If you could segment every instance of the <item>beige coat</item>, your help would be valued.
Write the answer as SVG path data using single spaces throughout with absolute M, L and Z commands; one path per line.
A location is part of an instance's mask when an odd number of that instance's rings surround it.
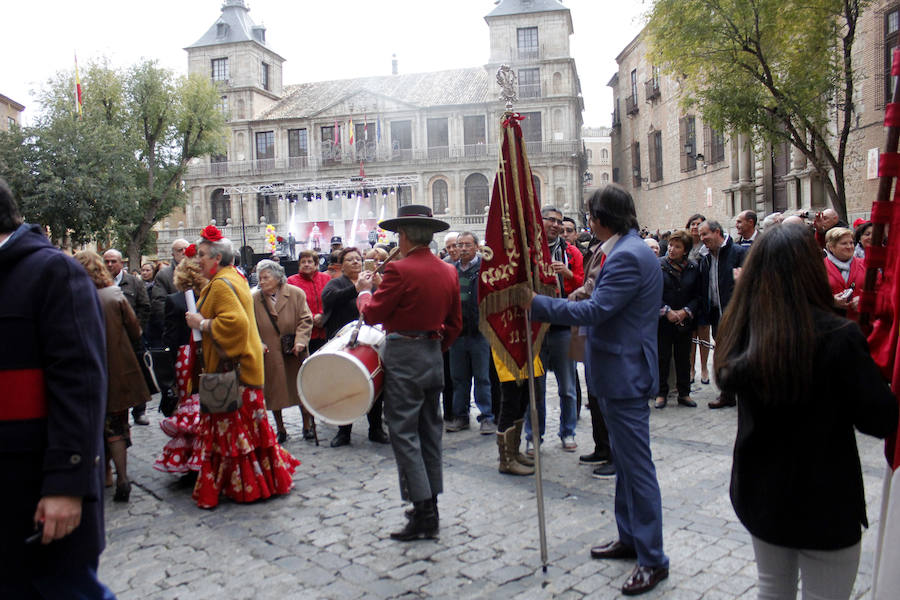
M 300 366 L 307 354 L 305 350 L 299 357 L 282 354 L 280 336 L 295 333 L 295 344 L 308 345 L 312 329 L 312 315 L 307 305 L 305 293 L 299 287 L 283 284 L 276 294 L 275 306 L 259 289 L 253 292 L 253 303 L 256 321 L 260 337 L 267 350 L 264 354 L 264 392 L 267 409 L 272 410 L 279 410 L 300 404 L 296 381 Z M 274 316 L 281 334 L 276 331 L 266 311 Z
M 150 400 L 150 395 L 135 353 L 135 347 L 140 347 L 141 328 L 135 314 L 120 287 L 113 285 L 97 291 L 104 313 L 106 328 L 108 383 L 108 394 L 107 413 L 116 413 Z

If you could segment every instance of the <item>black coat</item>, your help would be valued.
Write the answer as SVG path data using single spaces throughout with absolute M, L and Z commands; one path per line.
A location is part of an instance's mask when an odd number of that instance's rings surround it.
M 354 283 L 343 275 L 328 282 L 323 289 L 322 296 L 323 313 L 325 317 L 324 325 L 328 339 L 333 338 L 338 331 L 345 325 L 360 318 L 356 302 L 358 294 Z
M 666 257 L 660 257 L 659 261 L 663 274 L 663 284 L 662 307 L 667 305 L 673 310 L 679 310 L 686 307 L 695 318 L 701 305 L 700 270 L 696 263 L 687 259 L 686 264 L 679 277 L 677 272 L 670 264 Z
M 6 343 L 0 344 L 0 404 L 13 403 L 21 396 L 7 379 L 26 372 L 40 372 L 44 380 L 48 418 L 0 422 L 0 485 L 5 492 L 0 496 L 0 573 L 55 572 L 70 565 L 95 564 L 104 546 L 103 507 L 102 501 L 104 468 L 102 436 L 107 403 L 106 338 L 104 319 L 96 289 L 80 264 L 50 245 L 39 226 L 24 224 L 0 248 L 0 330 Z M 66 495 L 83 497 L 81 524 L 70 535 L 46 545 L 25 545 L 23 540 L 33 532 L 33 517 L 38 500 L 44 495 Z
M 136 315 L 141 326 L 142 330 L 146 329 L 149 322 L 151 308 L 149 295 L 143 280 L 129 273 L 126 272 L 122 274 L 122 278 L 119 285 Z
M 861 539 L 861 525 L 868 526 L 863 482 L 854 429 L 881 438 L 897 431 L 898 405 L 870 356 L 867 341 L 856 324 L 832 314 L 815 311 L 817 333 L 812 386 L 808 397 L 800 405 L 764 406 L 752 381 L 727 389 L 737 396 L 738 420 L 730 492 L 736 514 L 751 534 L 775 545 L 816 550 L 835 550 L 853 545 Z
M 718 280 L 721 314 L 718 309 L 714 308 L 709 297 L 710 272 L 712 261 L 711 253 L 701 257 L 700 262 L 701 309 L 706 319 L 710 324 L 717 325 L 729 302 L 735 286 L 735 282 L 732 269 L 741 267 L 746 256 L 748 249 L 735 244 L 730 236 L 719 250 L 718 259 Z

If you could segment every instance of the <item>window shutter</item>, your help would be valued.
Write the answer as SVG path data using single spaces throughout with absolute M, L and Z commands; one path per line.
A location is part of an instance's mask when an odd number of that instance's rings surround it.
M 686 122 L 686 117 L 679 118 L 679 148 L 678 152 L 680 157 L 680 168 L 681 172 L 687 172 L 687 156 L 683 149 L 686 142 L 686 131 L 687 127 Z

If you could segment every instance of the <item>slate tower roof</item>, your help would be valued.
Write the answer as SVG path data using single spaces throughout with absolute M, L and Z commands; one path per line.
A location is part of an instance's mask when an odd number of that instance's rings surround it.
M 249 9 L 243 0 L 224 0 L 221 10 L 222 14 L 202 37 L 185 49 L 207 46 L 252 41 L 266 47 L 265 32 L 267 28 L 255 24 L 249 15 Z
M 569 9 L 558 0 L 499 0 L 498 5 L 494 10 L 489 13 L 486 17 L 494 17 L 528 13 L 559 11 L 568 11 Z

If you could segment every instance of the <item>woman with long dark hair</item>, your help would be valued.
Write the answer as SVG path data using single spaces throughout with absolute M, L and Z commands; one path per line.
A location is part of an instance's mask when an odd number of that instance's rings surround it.
M 788 224 L 769 228 L 754 244 L 720 325 L 714 364 L 718 386 L 737 397 L 738 419 L 730 491 L 736 514 L 752 536 L 758 569 L 760 599 L 796 597 L 798 573 L 802 581 L 804 597 L 850 598 L 860 556 L 861 525 L 867 526 L 864 489 L 854 429 L 881 438 L 897 431 L 898 405 L 870 356 L 867 343 L 857 325 L 836 315 L 820 248 L 804 226 Z

